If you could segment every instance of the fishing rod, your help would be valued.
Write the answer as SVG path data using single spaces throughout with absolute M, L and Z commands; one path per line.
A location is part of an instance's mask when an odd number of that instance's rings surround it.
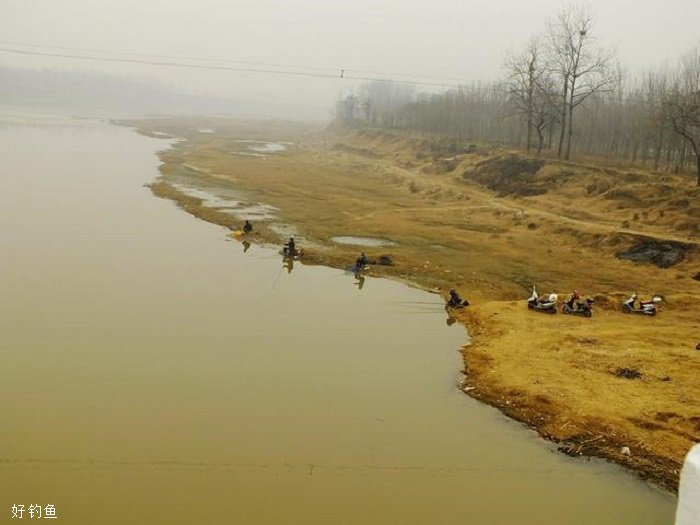
M 285 267 L 286 266 L 282 265 L 270 289 L 270 291 L 273 291 L 277 283 L 280 278 Z
M 420 304 L 435 305 L 444 306 L 445 304 L 444 302 L 422 301 L 383 301 L 387 304 Z

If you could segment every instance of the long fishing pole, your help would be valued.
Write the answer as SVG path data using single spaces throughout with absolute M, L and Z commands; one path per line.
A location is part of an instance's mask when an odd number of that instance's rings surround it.
M 272 287 L 271 285 L 270 291 L 273 291 L 285 267 L 283 264 L 280 268 L 279 272 L 277 275 L 277 276 L 273 282 Z

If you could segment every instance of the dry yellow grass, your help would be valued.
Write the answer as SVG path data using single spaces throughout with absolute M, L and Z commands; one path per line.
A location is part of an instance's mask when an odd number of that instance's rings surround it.
M 371 273 L 398 279 L 442 293 L 455 286 L 473 305 L 458 316 L 473 336 L 473 344 L 464 349 L 466 391 L 538 429 L 546 437 L 561 441 L 568 453 L 601 455 L 627 465 L 669 488 L 675 487 L 681 460 L 693 442 L 700 441 L 700 353 L 694 349 L 700 338 L 700 282 L 692 278 L 698 271 L 698 225 L 700 192 L 682 177 L 572 163 L 544 163 L 502 151 L 486 151 L 450 158 L 435 152 L 432 142 L 368 131 L 342 134 L 320 134 L 309 128 L 285 123 L 158 121 L 139 124 L 143 130 L 163 130 L 189 139 L 163 154 L 163 178 L 153 187 L 156 194 L 176 200 L 188 211 L 204 219 L 238 229 L 239 221 L 175 190 L 170 183 L 185 174 L 201 185 L 232 185 L 247 192 L 252 199 L 279 207 L 281 220 L 295 226 L 306 247 L 304 262 L 345 267 L 357 257 L 360 248 L 335 244 L 329 238 L 339 235 L 379 237 L 397 242 L 397 246 L 365 250 L 372 259 L 387 254 L 395 265 L 372 267 Z M 534 282 L 542 293 L 555 290 L 564 295 L 574 287 L 599 299 L 592 319 L 560 315 L 550 316 L 526 310 L 525 301 Z M 683 241 L 689 248 L 683 261 L 668 269 L 616 259 L 615 252 L 630 247 L 641 235 L 658 240 Z M 660 292 L 667 299 L 658 317 L 626 316 L 618 311 L 620 299 L 636 289 L 643 295 Z M 283 153 L 261 158 L 231 154 L 240 146 L 236 139 L 290 140 L 295 145 Z M 257 222 L 258 240 L 277 243 L 282 240 L 276 229 Z M 518 180 L 520 164 L 537 163 L 536 174 Z M 620 368 L 634 368 L 642 375 L 629 380 L 614 373 Z M 215 135 L 194 131 L 200 124 L 217 128 Z M 511 168 L 516 179 L 495 180 Z

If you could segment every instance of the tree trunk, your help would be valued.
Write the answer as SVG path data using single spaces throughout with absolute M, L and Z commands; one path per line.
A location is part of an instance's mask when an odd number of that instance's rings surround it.
M 562 157 L 563 144 L 565 135 L 567 122 L 566 118 L 567 108 L 568 89 L 568 85 L 569 79 L 567 74 L 564 78 L 564 87 L 562 95 L 562 112 L 561 127 L 558 148 L 558 158 Z
M 560 134 L 558 146 L 558 158 L 562 158 L 562 153 L 565 134 L 567 125 L 566 112 L 566 103 L 564 103 L 562 114 L 562 118 Z
M 569 109 L 568 130 L 567 143 L 565 156 L 565 160 L 569 160 L 570 158 L 571 143 L 572 139 L 573 123 L 573 104 L 569 104 Z
M 663 128 L 660 127 L 655 146 L 654 157 L 654 171 L 658 171 L 659 169 L 662 152 L 663 144 Z
M 697 185 L 700 188 L 700 144 L 691 138 L 690 141 L 693 153 L 694 153 L 696 161 Z
M 537 156 L 540 157 L 544 142 L 544 135 L 540 127 L 536 127 L 537 135 L 538 135 L 538 139 Z
M 632 140 L 630 156 L 630 162 L 634 165 L 637 161 L 640 148 L 638 139 L 634 138 Z M 644 157 L 642 160 L 642 164 L 644 164 Z

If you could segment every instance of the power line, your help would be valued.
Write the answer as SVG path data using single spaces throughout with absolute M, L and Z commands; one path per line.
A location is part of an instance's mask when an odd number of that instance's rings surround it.
M 328 66 L 304 66 L 293 64 L 285 64 L 262 62 L 188 56 L 148 54 L 138 53 L 127 53 L 131 55 L 151 59 L 156 58 L 174 60 L 188 60 L 230 64 L 244 64 L 256 66 L 326 71 L 333 75 L 340 68 Z M 443 85 L 443 83 L 457 83 L 464 86 L 468 82 L 461 78 L 428 76 L 409 73 L 401 73 L 381 71 L 351 69 L 357 74 L 390 76 L 394 82 L 397 77 L 426 80 L 437 85 Z M 112 55 L 124 55 L 124 53 L 100 48 L 83 48 L 64 46 L 51 46 L 4 40 L 0 40 L 0 45 L 6 45 L 46 49 L 104 53 Z M 390 81 L 385 77 L 383 80 Z M 343 70 L 351 70 L 347 68 Z
M 353 75 L 348 73 L 349 69 L 333 68 L 325 68 L 309 66 L 302 66 L 306 69 L 315 69 L 329 72 L 325 73 L 317 73 L 310 71 L 302 71 L 300 66 L 290 66 L 279 64 L 268 64 L 262 63 L 226 60 L 160 56 L 169 60 L 167 61 L 154 59 L 159 55 L 134 55 L 139 56 L 153 57 L 148 58 L 108 57 L 82 54 L 36 51 L 6 47 L 1 47 L 0 51 L 12 54 L 76 60 L 85 60 L 115 63 L 123 63 L 164 67 L 243 72 L 309 77 L 316 78 L 341 79 L 375 82 L 398 83 L 419 86 L 428 86 L 446 88 L 465 88 L 466 85 L 433 81 L 409 80 Z M 249 67 L 175 62 L 171 60 L 191 60 L 246 64 L 264 67 Z M 81 49 L 54 46 L 50 49 L 80 50 Z M 88 51 L 117 54 L 112 51 L 82 49 Z M 270 69 L 270 67 L 277 67 L 285 69 Z M 38 47 L 49 48 L 49 46 L 33 46 Z
M 186 60 L 202 62 L 209 62 L 227 64 L 244 64 L 265 67 L 276 67 L 296 69 L 306 69 L 326 71 L 332 74 L 338 69 L 330 66 L 305 66 L 286 64 L 270 63 L 255 61 L 247 61 L 216 58 L 211 58 L 176 55 L 168 55 L 133 53 L 126 54 L 145 59 L 153 59 Z M 56 50 L 66 50 L 71 51 L 105 53 L 111 55 L 119 55 L 123 58 L 126 53 L 97 48 L 83 48 L 64 46 L 50 46 L 34 44 L 29 44 L 12 41 L 0 41 L 0 44 L 5 45 Z
M 0 48 L 0 51 L 15 54 L 47 57 L 97 61 L 116 63 L 125 63 L 143 65 L 150 65 L 166 67 L 231 71 L 248 72 L 314 77 L 319 78 L 338 78 L 338 75 L 325 74 L 308 72 L 284 70 L 277 70 L 247 67 L 239 67 L 170 62 L 132 58 L 102 57 L 91 55 L 80 55 L 64 53 L 52 53 L 6 48 Z

